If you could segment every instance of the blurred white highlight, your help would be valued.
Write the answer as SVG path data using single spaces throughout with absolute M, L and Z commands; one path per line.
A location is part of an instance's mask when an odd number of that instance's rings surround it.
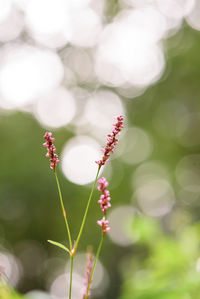
M 189 14 L 193 8 L 195 3 L 195 0 L 164 0 L 166 1 L 161 0 L 157 0 L 157 4 L 160 11 L 166 16 L 171 18 L 178 19 L 182 18 Z
M 187 23 L 194 29 L 199 30 L 200 30 L 200 1 L 198 0 L 196 0 L 195 5 L 190 13 L 186 18 Z
M 149 179 L 145 181 L 145 183 L 136 189 L 135 196 L 142 211 L 149 216 L 160 217 L 170 212 L 173 206 L 175 201 L 175 197 L 174 192 L 171 186 L 167 180 L 161 179 L 153 179 L 149 178 Z
M 115 86 L 119 85 L 123 85 L 127 82 L 137 86 L 146 86 L 154 82 L 159 79 L 164 69 L 165 64 L 162 49 L 157 43 L 165 31 L 165 21 L 161 15 L 155 10 L 147 8 L 149 9 L 133 10 L 128 10 L 121 13 L 114 22 L 106 26 L 101 36 L 98 44 L 96 60 L 96 72 L 100 81 L 106 84 Z M 149 26 L 151 26 L 151 31 L 149 30 Z M 145 23 L 144 20 L 148 20 Z
M 9 14 L 11 9 L 12 4 L 12 0 L 0 0 L 0 23 L 4 21 L 5 21 L 5 20 Z
M 120 97 L 115 93 L 107 90 L 101 90 L 90 96 L 85 107 L 84 112 L 86 118 L 89 123 L 90 127 L 90 131 L 91 131 L 93 135 L 98 136 L 102 141 L 106 141 L 106 135 L 112 131 L 112 124 L 116 122 L 116 116 L 120 115 L 124 115 L 124 108 L 121 101 Z M 97 135 L 97 131 L 98 129 L 98 133 Z
M 141 128 L 131 127 L 132 128 L 128 128 L 128 129 L 123 136 L 119 146 L 120 146 L 120 150 L 122 151 L 123 155 L 121 155 L 121 158 L 125 163 L 130 164 L 136 164 L 141 162 L 148 158 L 151 153 L 153 148 L 151 140 L 148 134 L 143 130 Z
M 81 11 L 78 11 L 72 15 L 71 21 L 72 31 L 70 41 L 73 44 L 80 47 L 92 47 L 97 43 L 99 35 L 102 29 L 102 26 L 100 18 L 92 9 L 88 8 Z
M 53 90 L 48 94 L 39 99 L 39 100 L 36 105 L 36 110 L 35 114 L 38 120 L 45 126 L 55 128 L 66 126 L 73 118 L 75 114 L 76 110 L 76 105 L 75 100 L 73 96 L 67 89 L 63 87 L 60 87 L 54 90 Z
M 167 170 L 164 166 L 160 161 L 149 161 L 140 165 L 133 174 L 133 180 L 132 178 L 133 185 L 133 189 L 137 188 L 144 185 L 145 184 L 150 180 L 159 179 L 169 179 L 169 174 Z
M 141 7 L 152 6 L 152 7 L 155 6 L 155 1 L 157 0 L 120 0 L 123 2 L 129 5 L 137 8 Z
M 21 10 L 24 11 L 28 4 L 31 0 L 12 0 L 12 1 L 14 5 L 15 6 Z
M 52 34 L 60 32 L 63 28 L 67 19 L 67 2 L 64 0 L 58 0 L 60 1 L 52 0 L 29 0 L 29 2 L 26 8 L 26 19 L 28 27 L 30 27 L 34 32 L 38 32 L 42 34 Z
M 2 96 L 6 100 L 13 105 L 13 108 L 22 106 L 31 103 L 36 98 L 44 94 L 61 83 L 63 75 L 63 66 L 59 57 L 56 53 L 46 50 L 42 50 L 30 46 L 24 45 L 19 46 L 13 45 L 13 47 L 9 49 L 5 48 L 2 53 L 3 57 L 0 72 L 0 92 Z
M 81 83 L 94 80 L 93 79 L 94 74 L 93 71 L 93 64 L 91 55 L 85 50 L 81 48 L 68 48 L 65 52 L 64 57 L 64 61 L 69 67 L 73 72 L 76 76 L 76 79 Z M 65 81 L 69 82 L 69 79 Z
M 0 250 L 0 266 L 1 266 L 3 270 L 3 274 L 5 273 L 7 279 L 8 277 L 8 281 L 12 286 L 16 286 L 19 281 L 21 277 L 22 271 L 21 265 L 15 256 L 10 253 L 6 252 L 1 252 Z
M 111 230 L 109 231 L 108 235 L 113 242 L 121 246 L 127 246 L 131 245 L 134 241 L 132 237 L 130 237 L 128 233 L 130 224 L 133 220 L 135 212 L 135 209 L 130 206 L 126 205 L 128 206 L 120 206 L 116 208 L 112 209 L 108 216 L 110 223 Z
M 67 1 L 63 0 L 58 1 L 54 0 L 29 0 L 29 2 L 25 9 L 26 23 L 28 29 L 30 34 L 33 38 L 42 43 L 50 47 L 55 47 L 64 46 L 68 41 L 70 34 L 69 17 Z
M 70 139 L 63 149 L 61 161 L 62 163 L 62 169 L 64 174 L 68 180 L 76 184 L 83 185 L 91 183 L 95 179 L 98 167 L 95 161 L 101 156 L 100 149 L 100 145 L 93 139 L 89 137 L 85 136 L 81 136 Z
M 59 0 L 61 1 L 53 0 L 29 0 L 29 2 L 25 9 L 26 21 L 27 26 L 30 33 L 36 41 L 38 41 L 50 47 L 63 47 L 68 41 L 77 46 L 86 47 L 90 47 L 95 45 L 99 34 L 102 28 L 101 19 L 97 13 L 89 7 L 89 1 L 71 1 Z
M 65 274 L 62 274 L 55 278 L 55 279 L 52 283 L 50 288 L 50 292 L 53 298 L 60 298 L 64 299 L 68 297 L 69 285 L 69 273 Z M 74 271 L 73 274 L 72 294 L 72 299 L 82 299 L 82 287 L 84 284 L 84 278 Z
M 3 42 L 7 42 L 17 38 L 20 34 L 22 31 L 24 26 L 24 22 L 22 14 L 20 12 L 13 8 L 7 17 L 4 21 L 0 22 L 0 41 Z

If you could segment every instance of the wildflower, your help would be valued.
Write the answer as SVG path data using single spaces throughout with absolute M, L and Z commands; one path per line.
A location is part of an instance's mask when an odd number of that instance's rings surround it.
M 83 294 L 83 298 L 81 299 L 85 299 L 86 298 L 89 285 L 89 282 L 91 287 L 91 285 L 90 278 L 93 266 L 93 262 L 94 258 L 93 254 L 90 251 L 88 254 L 88 260 L 86 268 L 86 270 L 85 275 L 86 273 L 85 288 Z M 88 299 L 90 296 L 90 289 L 88 293 Z
M 109 184 L 108 183 L 104 177 L 103 177 L 98 180 L 99 187 L 98 185 L 97 189 L 102 192 L 102 196 L 101 194 L 99 201 L 98 199 L 98 203 L 99 203 L 102 210 L 105 216 L 106 214 L 107 209 L 111 207 L 110 200 L 111 200 L 110 193 L 107 189 L 106 189 Z
M 47 148 L 47 152 L 46 157 L 50 157 L 49 162 L 50 160 L 50 168 L 54 170 L 55 172 L 56 164 L 58 164 L 59 163 L 58 156 L 59 155 L 55 154 L 56 148 L 53 143 L 55 140 L 55 138 L 51 138 L 52 134 L 51 132 L 46 132 L 44 136 L 44 139 L 46 139 L 46 142 L 42 145 Z
M 95 162 L 99 165 L 99 168 L 101 168 L 108 160 L 110 156 L 110 154 L 114 152 L 114 147 L 118 144 L 118 140 L 116 137 L 117 134 L 121 134 L 120 133 L 123 127 L 123 116 L 121 115 L 117 117 L 117 123 L 113 124 L 113 128 L 114 126 L 112 133 L 107 135 L 107 143 L 105 147 L 103 149 L 104 154 L 101 160 Z
M 109 225 L 110 225 L 109 221 L 104 218 L 106 217 L 101 218 L 103 219 L 97 221 L 97 224 L 101 226 L 102 228 L 102 230 L 103 234 L 104 234 L 109 231 L 110 231 L 110 229 Z

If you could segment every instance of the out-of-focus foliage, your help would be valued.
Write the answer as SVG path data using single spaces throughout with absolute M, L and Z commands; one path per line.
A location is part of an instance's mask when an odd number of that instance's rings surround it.
M 183 229 L 180 234 L 171 235 L 163 231 L 165 229 L 160 229 L 160 225 L 158 221 L 147 218 L 138 217 L 134 222 L 132 229 L 132 235 L 138 237 L 137 248 L 136 252 L 130 259 L 130 257 L 122 261 L 122 265 L 124 280 L 121 296 L 118 298 L 123 299 L 185 299 L 190 298 L 195 299 L 199 298 L 200 289 L 199 246 L 200 223 L 199 222 Z M 126 267 L 128 263 L 130 267 Z
M 0 277 L 0 298 L 3 299 L 21 299 L 24 297 L 22 296 L 15 291 L 14 289 L 9 286 L 4 282 L 3 283 L 3 279 L 2 281 Z

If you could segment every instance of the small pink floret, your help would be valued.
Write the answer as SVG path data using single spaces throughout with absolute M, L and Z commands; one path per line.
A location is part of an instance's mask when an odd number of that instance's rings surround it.
M 44 139 L 48 139 L 47 138 L 52 136 L 52 133 L 50 132 L 46 132 L 44 136 Z
M 106 232 L 110 231 L 110 227 L 109 226 L 110 224 L 108 220 L 105 220 L 104 218 L 102 219 L 97 221 L 97 224 L 102 227 L 102 231 L 104 235 Z
M 98 188 L 99 191 L 102 191 L 107 188 L 109 184 L 106 179 L 107 178 L 103 177 L 99 179 L 98 182 L 99 185 Z
M 110 193 L 106 188 L 107 188 L 109 184 L 108 183 L 105 177 L 103 177 L 98 180 L 99 187 L 98 185 L 97 189 L 102 192 L 102 196 L 101 194 L 99 201 L 98 199 L 98 202 L 100 205 L 102 212 L 103 210 L 104 215 L 106 215 L 106 213 L 107 209 L 111 207 L 110 200 L 111 200 Z

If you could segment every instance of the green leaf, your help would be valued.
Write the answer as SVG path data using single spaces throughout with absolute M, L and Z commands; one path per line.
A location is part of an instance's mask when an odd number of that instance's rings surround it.
M 62 244 L 51 240 L 47 240 L 48 242 L 56 246 L 61 248 L 66 251 L 70 254 L 70 250 Z

